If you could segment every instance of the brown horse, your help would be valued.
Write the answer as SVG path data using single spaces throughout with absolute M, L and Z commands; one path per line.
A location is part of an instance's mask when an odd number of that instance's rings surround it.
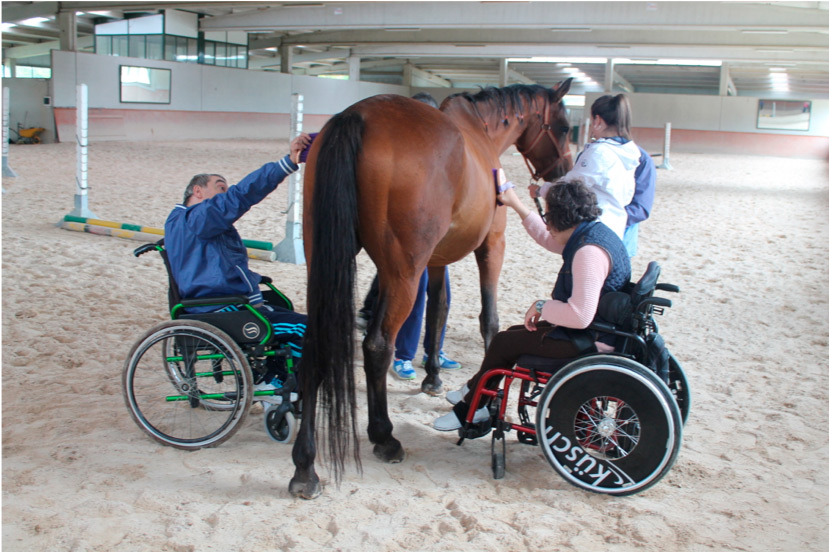
M 445 267 L 474 251 L 479 268 L 482 299 L 480 326 L 486 347 L 498 329 L 497 286 L 505 249 L 506 209 L 497 205 L 493 169 L 500 168 L 500 155 L 513 143 L 523 155 L 535 178 L 555 179 L 571 169 L 567 118 L 561 99 L 568 92 L 572 78 L 551 89 L 537 85 L 517 85 L 449 96 L 438 109 L 402 96 L 379 95 L 358 102 L 329 120 L 311 147 L 306 168 L 304 195 L 304 240 L 308 271 L 307 303 L 308 317 L 301 370 L 303 385 L 303 421 L 292 453 L 296 471 L 289 488 L 292 494 L 312 499 L 322 492 L 314 466 L 317 391 L 326 416 L 329 454 L 336 478 L 339 482 L 349 446 L 359 467 L 360 463 L 356 431 L 353 356 L 355 257 L 363 247 L 377 265 L 380 294 L 363 345 L 369 416 L 368 432 L 376 456 L 388 462 L 401 462 L 405 455 L 400 442 L 393 437 L 387 406 L 386 379 L 397 333 L 412 309 L 421 273 L 428 267 L 430 302 L 426 315 L 433 342 L 422 390 L 433 395 L 443 391 L 439 374 L 439 331 L 446 319 Z

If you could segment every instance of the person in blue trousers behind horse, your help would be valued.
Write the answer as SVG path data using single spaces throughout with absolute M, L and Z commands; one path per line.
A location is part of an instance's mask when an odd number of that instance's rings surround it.
M 416 353 L 423 323 L 423 317 L 426 306 L 428 286 L 428 271 L 424 271 L 420 279 L 417 293 L 411 313 L 402 326 L 395 342 L 395 356 L 391 372 L 400 379 L 405 380 L 416 379 L 416 373 L 412 364 Z M 358 317 L 357 324 L 358 328 L 365 330 L 371 317 L 374 302 L 378 293 L 378 281 L 376 275 Z M 440 368 L 444 370 L 453 370 L 461 368 L 461 364 L 447 357 L 442 350 L 446 329 L 445 325 L 441 330 L 440 343 Z M 437 101 L 428 93 L 417 93 L 412 98 L 438 109 Z M 432 341 L 428 324 L 424 337 L 424 354 L 422 362 L 424 366 L 431 351 L 429 345 Z M 448 267 L 445 271 L 447 302 L 447 311 L 451 303 L 451 295 L 449 283 Z

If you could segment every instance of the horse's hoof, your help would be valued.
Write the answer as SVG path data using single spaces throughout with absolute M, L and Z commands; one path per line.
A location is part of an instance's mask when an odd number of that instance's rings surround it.
M 322 486 L 317 478 L 310 481 L 301 481 L 293 477 L 289 485 L 289 491 L 293 496 L 309 500 L 319 497 L 322 493 Z
M 421 387 L 422 391 L 423 392 L 432 396 L 439 396 L 443 394 L 443 389 L 442 382 L 438 381 L 437 383 L 431 383 L 424 380 Z
M 403 462 L 406 456 L 405 451 L 399 441 L 394 440 L 392 444 L 384 446 L 379 444 L 375 445 L 374 450 L 375 456 L 388 463 L 394 464 Z

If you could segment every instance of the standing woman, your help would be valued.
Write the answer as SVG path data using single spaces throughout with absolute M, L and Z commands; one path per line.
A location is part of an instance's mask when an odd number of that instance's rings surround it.
M 641 151 L 633 141 L 630 134 L 631 112 L 628 98 L 623 94 L 613 95 L 605 95 L 597 99 L 591 106 L 590 141 L 578 156 L 572 169 L 561 179 L 569 181 L 579 179 L 596 194 L 602 213 L 599 220 L 608 226 L 622 239 L 627 225 L 628 215 L 625 208 L 633 199 L 635 188 L 634 172 L 639 164 Z M 531 197 L 545 197 L 547 189 L 553 184 L 545 183 L 539 190 L 539 186 L 530 186 Z

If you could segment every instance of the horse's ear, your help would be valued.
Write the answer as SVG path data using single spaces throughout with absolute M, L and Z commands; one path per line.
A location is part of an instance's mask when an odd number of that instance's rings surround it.
M 555 101 L 557 102 L 561 100 L 569 91 L 574 77 L 570 77 L 554 86 L 553 89 L 555 93 Z

